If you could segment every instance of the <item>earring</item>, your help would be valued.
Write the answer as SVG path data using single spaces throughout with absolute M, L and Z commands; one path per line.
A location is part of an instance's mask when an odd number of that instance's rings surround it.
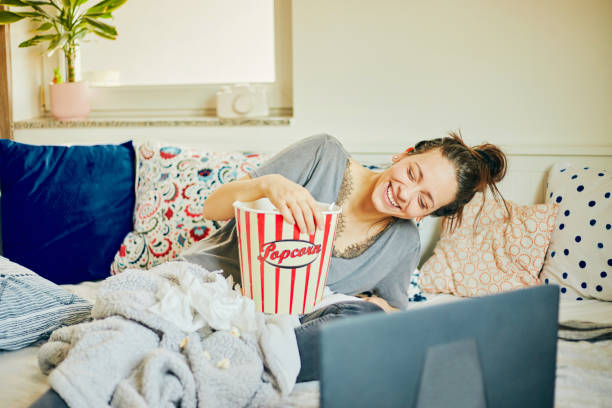
M 398 155 L 393 155 L 392 158 L 393 161 L 397 161 L 399 157 Z

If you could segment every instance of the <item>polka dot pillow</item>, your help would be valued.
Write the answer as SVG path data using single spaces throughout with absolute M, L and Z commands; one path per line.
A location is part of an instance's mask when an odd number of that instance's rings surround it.
M 220 185 L 243 176 L 252 169 L 262 164 L 264 156 L 253 154 L 208 152 L 159 144 L 145 143 L 135 147 L 137 164 L 136 201 L 133 217 L 133 231 L 126 236 L 111 266 L 111 274 L 117 274 L 127 268 L 136 269 L 148 269 L 172 259 L 195 242 L 205 238 L 221 227 L 223 223 L 204 219 L 202 215 L 204 201 L 211 192 Z
M 542 267 L 557 213 L 557 206 L 553 204 L 544 204 L 525 206 L 506 201 L 511 214 L 510 220 L 505 221 L 507 213 L 503 204 L 489 198 L 486 201 L 474 230 L 474 226 L 482 204 L 483 194 L 478 194 L 465 206 L 462 224 L 452 233 L 443 231 L 431 257 L 422 265 L 420 283 L 423 292 L 448 293 L 466 297 L 486 295 L 541 283 L 538 278 Z
M 547 202 L 557 203 L 560 207 L 559 214 L 551 240 L 550 247 L 541 276 L 545 283 L 555 283 L 560 285 L 562 298 L 580 300 L 587 298 L 595 298 L 605 300 L 612 300 L 612 249 L 612 201 L 610 197 L 612 190 L 612 177 L 609 172 L 586 166 L 575 166 L 559 162 L 552 168 L 549 174 L 546 197 Z

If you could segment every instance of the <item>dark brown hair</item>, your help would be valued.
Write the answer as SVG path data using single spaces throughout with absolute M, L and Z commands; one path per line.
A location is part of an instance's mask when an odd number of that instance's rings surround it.
M 453 202 L 434 211 L 432 215 L 446 217 L 445 224 L 451 231 L 461 224 L 463 208 L 474 196 L 478 192 L 486 193 L 487 186 L 495 199 L 503 201 L 509 216 L 509 210 L 503 197 L 495 184 L 502 180 L 506 173 L 507 165 L 506 156 L 497 146 L 487 143 L 472 147 L 467 146 L 464 142 L 460 132 L 450 132 L 448 137 L 422 141 L 416 144 L 412 153 L 417 154 L 434 149 L 439 149 L 442 155 L 448 159 L 455 168 L 458 185 L 458 190 Z M 476 218 L 477 219 L 480 214 L 481 208 Z

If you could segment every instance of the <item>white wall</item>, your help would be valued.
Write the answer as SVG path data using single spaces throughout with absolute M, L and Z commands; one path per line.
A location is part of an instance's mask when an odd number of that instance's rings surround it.
M 294 2 L 294 41 L 296 126 L 308 129 L 321 129 L 344 136 L 352 147 L 381 143 L 393 145 L 409 144 L 412 140 L 437 136 L 452 128 L 461 128 L 467 140 L 476 143 L 484 139 L 504 145 L 612 145 L 612 3 L 608 0 L 512 0 L 350 1 L 315 0 Z
M 35 27 L 31 22 L 23 20 L 10 26 L 10 31 L 12 66 L 12 93 L 13 117 L 14 121 L 25 120 L 40 116 L 42 112 L 39 101 L 41 100 L 40 93 L 41 75 L 42 77 L 40 56 L 41 51 L 38 47 L 18 48 L 20 43 L 32 37 L 31 29 Z

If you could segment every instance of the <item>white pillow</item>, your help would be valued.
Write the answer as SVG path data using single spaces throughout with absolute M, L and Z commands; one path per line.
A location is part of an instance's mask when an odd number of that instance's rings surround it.
M 546 283 L 555 283 L 561 285 L 561 298 L 580 300 L 587 298 L 595 298 L 603 300 L 612 300 L 612 200 L 610 196 L 612 191 L 612 175 L 607 171 L 585 166 L 576 166 L 565 163 L 556 163 L 550 171 L 547 185 L 546 202 L 556 202 L 560 206 L 555 226 L 540 278 Z

